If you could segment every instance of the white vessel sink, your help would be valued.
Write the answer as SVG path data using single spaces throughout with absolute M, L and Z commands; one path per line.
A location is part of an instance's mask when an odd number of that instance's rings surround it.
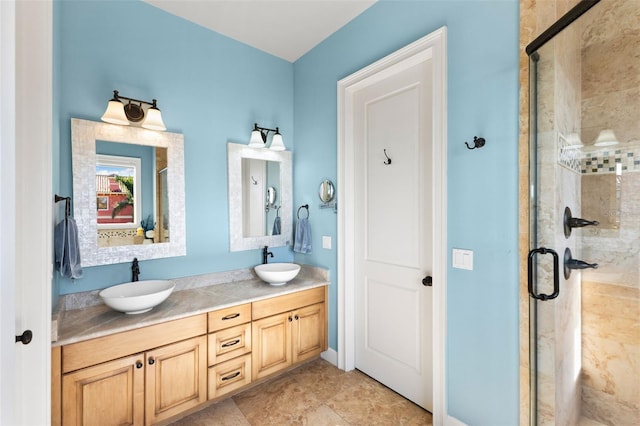
M 175 285 L 173 282 L 166 280 L 145 280 L 143 281 L 130 282 L 113 286 L 100 291 L 99 295 L 107 306 L 117 311 L 129 314 L 137 314 L 147 312 L 167 299 L 174 289 Z
M 292 263 L 272 263 L 270 264 L 262 264 L 254 267 L 256 274 L 264 281 L 274 286 L 283 285 L 297 276 L 300 270 L 300 265 Z

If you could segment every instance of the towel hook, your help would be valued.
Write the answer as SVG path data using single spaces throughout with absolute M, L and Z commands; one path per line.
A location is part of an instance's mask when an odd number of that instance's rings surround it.
M 250 177 L 253 185 L 257 185 L 258 183 L 256 179 L 255 180 L 253 176 L 252 176 Z
M 65 200 L 65 220 L 69 218 L 70 214 L 70 205 L 71 197 L 63 197 L 56 194 L 55 195 L 55 203 Z
M 389 157 L 386 152 L 386 149 L 383 150 L 385 157 L 388 159 L 382 163 L 389 166 L 392 162 L 392 161 Z
M 297 211 L 297 218 L 300 219 L 300 211 L 303 207 L 304 208 L 307 210 L 307 218 L 309 218 L 309 205 L 307 204 L 300 206 Z
M 469 150 L 473 150 L 471 149 L 479 148 L 483 147 L 485 145 L 486 141 L 485 139 L 481 137 L 479 138 L 475 136 L 473 141 L 474 145 L 472 148 L 466 141 L 465 144 Z

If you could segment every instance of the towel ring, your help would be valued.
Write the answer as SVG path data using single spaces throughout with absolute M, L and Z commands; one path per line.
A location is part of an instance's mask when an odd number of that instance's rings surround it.
M 305 218 L 309 218 L 309 205 L 307 204 L 300 206 L 297 211 L 297 218 L 300 219 L 300 211 L 303 207 L 304 208 L 307 210 L 307 217 Z

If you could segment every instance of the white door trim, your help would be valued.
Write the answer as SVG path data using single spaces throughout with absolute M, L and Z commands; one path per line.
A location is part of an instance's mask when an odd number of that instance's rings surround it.
M 447 73 L 446 54 L 446 26 L 432 33 L 343 79 L 338 82 L 338 103 L 337 107 L 338 133 L 338 193 L 342 194 L 342 201 L 338 213 L 338 367 L 349 371 L 355 368 L 355 305 L 354 272 L 355 208 L 353 198 L 355 183 L 353 168 L 354 161 L 353 128 L 354 94 L 364 83 L 369 84 L 372 79 L 384 78 L 388 71 L 397 67 L 408 68 L 423 60 L 433 60 L 433 186 L 433 274 L 434 278 L 433 299 L 433 425 L 445 425 L 446 415 L 445 363 L 447 246 L 446 235 L 447 202 L 446 195 L 447 102 L 446 77 Z
M 0 107 L 0 117 L 2 144 L 2 206 L 1 243 L 2 263 L 2 296 L 0 310 L 7 308 L 7 315 L 2 314 L 2 339 L 0 357 L 2 365 L 0 424 L 49 425 L 51 417 L 51 287 L 53 222 L 52 217 L 53 200 L 52 191 L 52 46 L 53 4 L 51 0 L 41 1 L 1 1 L 0 10 L 2 58 L 0 65 L 2 103 Z M 20 334 L 26 329 L 33 330 L 33 339 L 29 345 L 16 344 L 14 335 Z M 4 233 L 12 225 L 15 229 Z M 5 258 L 8 250 L 13 252 Z

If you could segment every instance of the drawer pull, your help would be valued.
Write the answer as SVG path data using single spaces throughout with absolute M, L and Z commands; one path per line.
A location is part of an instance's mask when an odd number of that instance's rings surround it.
M 240 316 L 240 313 L 234 313 L 226 316 L 222 317 L 222 320 L 228 320 L 236 318 Z
M 240 371 L 236 371 L 236 372 L 232 374 L 221 378 L 222 381 L 225 381 L 230 380 L 239 376 L 241 373 Z
M 225 348 L 236 345 L 237 344 L 240 342 L 240 339 L 237 339 L 235 340 L 221 344 L 222 348 Z

